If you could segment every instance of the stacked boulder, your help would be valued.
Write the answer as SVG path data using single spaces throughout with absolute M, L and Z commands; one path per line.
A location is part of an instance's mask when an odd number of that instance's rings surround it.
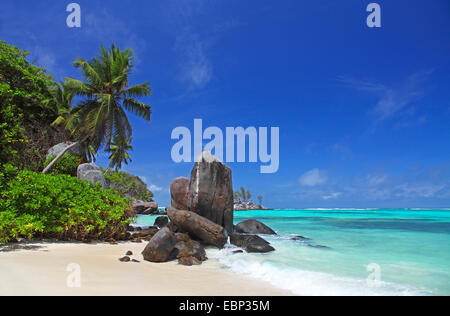
M 254 230 L 276 233 L 262 223 L 242 223 L 237 225 L 238 230 L 233 234 L 233 195 L 231 171 L 229 167 L 206 151 L 201 153 L 191 173 L 191 179 L 183 178 L 176 178 L 171 185 L 171 207 L 167 208 L 167 214 L 170 220 L 168 224 L 162 219 L 158 220 L 157 226 L 162 227 L 152 238 L 143 252 L 144 259 L 153 262 L 164 262 L 177 259 L 180 264 L 187 265 L 197 265 L 206 260 L 205 246 L 211 246 L 219 248 L 223 248 L 229 239 L 233 244 L 244 249 L 248 252 L 268 252 L 274 250 L 267 241 L 253 234 L 260 234 Z

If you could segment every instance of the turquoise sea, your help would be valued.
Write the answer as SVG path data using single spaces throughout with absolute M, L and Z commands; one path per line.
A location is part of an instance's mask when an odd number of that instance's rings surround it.
M 275 252 L 267 254 L 232 254 L 235 246 L 229 246 L 222 250 L 210 249 L 206 252 L 211 260 L 217 260 L 222 268 L 267 281 L 277 287 L 289 290 L 299 295 L 450 295 L 450 209 L 301 209 L 297 210 L 282 210 L 235 212 L 235 223 L 248 219 L 258 219 L 277 231 L 278 236 L 263 236 L 276 248 Z M 137 225 L 153 225 L 154 217 L 142 216 L 137 219 Z M 298 234 L 311 240 L 295 241 L 290 239 Z M 330 248 L 317 248 L 312 245 L 322 245 Z

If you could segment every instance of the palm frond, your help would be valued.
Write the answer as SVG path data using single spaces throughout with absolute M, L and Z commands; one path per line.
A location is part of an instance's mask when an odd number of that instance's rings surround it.
M 128 111 L 133 113 L 143 118 L 148 122 L 150 122 L 151 112 L 151 107 L 148 105 L 133 99 L 126 98 L 123 101 L 124 108 Z

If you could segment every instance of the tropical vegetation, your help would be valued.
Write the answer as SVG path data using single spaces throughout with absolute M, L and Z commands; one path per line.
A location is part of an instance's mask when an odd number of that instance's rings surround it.
M 123 171 L 111 170 L 105 170 L 104 174 L 107 184 L 112 191 L 122 196 L 126 197 L 130 199 L 142 201 L 149 202 L 153 201 L 153 194 L 147 187 L 146 183 L 139 178 L 128 173 Z
M 50 238 L 83 240 L 98 239 L 121 239 L 126 237 L 126 229 L 132 215 L 129 211 L 131 199 L 152 200 L 153 194 L 141 179 L 119 171 L 123 164 L 130 161 L 132 129 L 127 116 L 128 111 L 150 121 L 151 107 L 139 101 L 139 97 L 150 96 L 151 90 L 148 83 L 129 86 L 129 77 L 134 67 L 134 56 L 132 50 L 122 50 L 114 45 L 108 50 L 102 46 L 100 54 L 88 61 L 78 58 L 73 65 L 81 70 L 83 80 L 69 78 L 57 84 L 46 70 L 27 61 L 28 53 L 0 40 L 0 242 L 8 242 L 23 238 Z M 76 178 L 77 167 L 80 163 L 93 160 L 100 149 L 110 153 L 110 170 L 105 171 L 105 178 L 112 188 L 107 190 Z M 46 158 L 48 149 L 57 144 L 71 140 L 76 145 L 82 145 L 84 156 L 68 154 L 70 147 L 56 156 Z
M 102 240 L 114 239 L 119 240 L 125 238 L 127 226 L 130 221 L 129 216 L 132 214 L 127 212 L 129 201 L 108 190 L 104 190 L 99 187 L 95 187 L 68 175 L 48 175 L 25 170 L 19 172 L 17 176 L 1 188 L 0 194 L 2 198 L 0 202 L 0 242 L 14 241 L 20 238 L 55 238 L 63 240 L 76 240 L 85 241 L 93 239 Z
M 132 130 L 126 111 L 132 112 L 149 122 L 151 114 L 151 107 L 135 99 L 151 95 L 151 89 L 148 82 L 129 87 L 129 77 L 134 67 L 134 55 L 132 50 L 128 49 L 123 51 L 113 45 L 109 51 L 101 45 L 101 53 L 90 61 L 86 61 L 80 57 L 74 62 L 74 66 L 81 70 L 84 81 L 71 78 L 67 78 L 64 84 L 64 88 L 83 99 L 78 105 L 73 108 L 71 114 L 65 122 L 65 127 L 77 141 L 74 145 L 83 144 L 86 149 L 88 156 L 93 157 L 102 146 L 105 150 L 112 153 L 110 166 L 120 168 L 123 160 L 126 164 L 130 158 L 127 150 L 131 149 L 130 145 Z M 45 174 L 61 156 L 57 156 L 44 171 Z
M 252 196 L 250 191 L 245 189 L 246 188 L 242 187 L 240 189 L 234 192 L 234 198 L 237 199 L 242 199 L 244 201 L 248 201 L 250 200 Z

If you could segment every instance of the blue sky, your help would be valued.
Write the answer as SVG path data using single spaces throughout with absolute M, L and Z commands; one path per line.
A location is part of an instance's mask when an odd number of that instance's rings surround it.
M 256 1 L 219 0 L 161 1 L 78 1 L 82 10 L 82 28 L 66 27 L 66 7 L 71 1 L 21 1 L 3 0 L 0 16 L 0 39 L 31 52 L 30 60 L 48 69 L 57 80 L 80 76 L 70 63 L 79 56 L 88 59 L 97 53 L 100 44 L 134 48 L 138 63 L 130 83 L 151 82 L 154 95 L 143 100 L 153 106 L 152 123 L 130 116 L 134 129 L 132 163 L 124 168 L 146 180 L 161 205 L 170 203 L 169 184 L 176 176 L 189 176 L 192 163 L 172 163 L 171 148 L 175 143 L 171 138 L 172 129 L 178 126 L 193 128 L 194 118 L 202 118 L 204 126 L 280 127 L 280 168 L 276 174 L 259 174 L 260 163 L 231 163 L 234 187 L 245 186 L 255 195 L 261 194 L 267 206 L 278 207 L 450 207 L 450 4 L 449 0 L 415 0 L 378 1 L 382 10 L 382 28 L 373 29 L 366 26 L 366 7 L 371 1 L 360 0 Z M 105 155 L 99 155 L 98 163 L 106 165 Z

